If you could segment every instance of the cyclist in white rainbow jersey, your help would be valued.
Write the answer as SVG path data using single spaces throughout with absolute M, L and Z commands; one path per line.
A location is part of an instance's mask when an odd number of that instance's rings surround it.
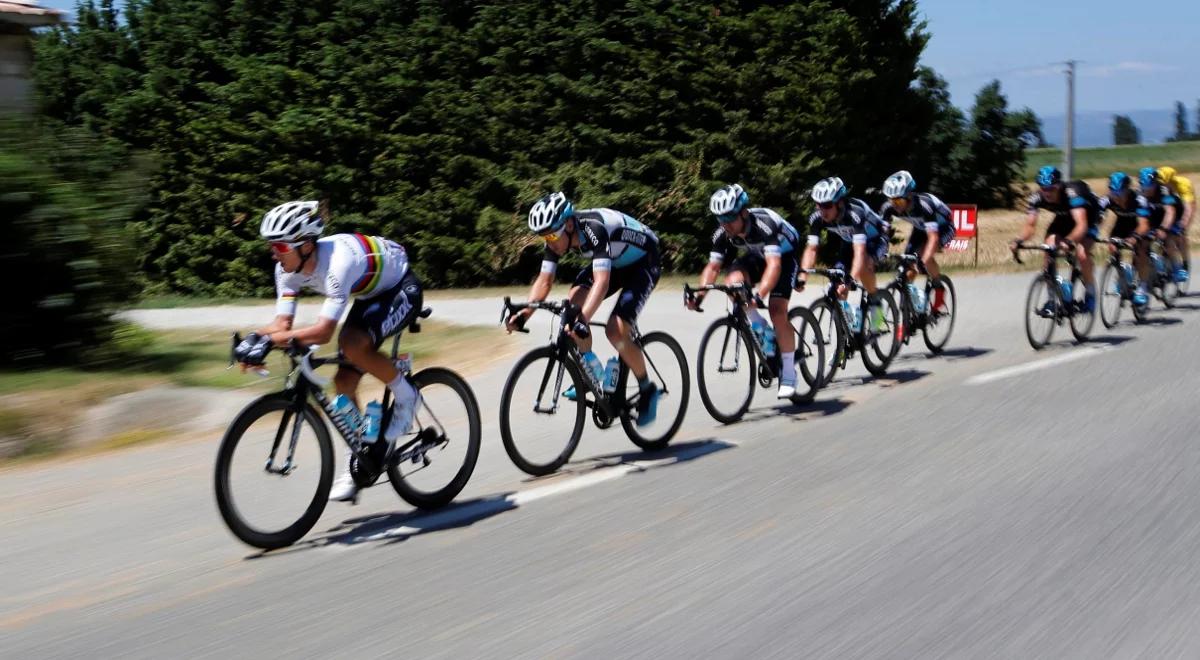
M 235 351 L 244 365 L 260 365 L 272 347 L 295 340 L 303 344 L 327 344 L 333 337 L 339 321 L 349 306 L 343 326 L 337 337 L 339 351 L 353 366 L 339 367 L 334 379 L 336 392 L 351 398 L 357 407 L 356 391 L 364 371 L 386 383 L 395 398 L 393 415 L 385 436 L 389 453 L 398 437 L 410 431 L 418 393 L 387 355 L 379 350 L 384 340 L 406 327 L 420 310 L 423 296 L 420 282 L 411 271 L 405 249 L 401 245 L 381 237 L 358 234 L 338 234 L 321 238 L 325 222 L 316 201 L 288 202 L 267 212 L 260 228 L 261 236 L 269 242 L 276 263 L 275 274 L 277 294 L 276 315 L 272 323 L 250 334 Z M 304 288 L 326 296 L 316 322 L 308 327 L 293 328 L 297 297 Z M 333 487 L 330 499 L 353 500 L 358 492 L 347 467 Z

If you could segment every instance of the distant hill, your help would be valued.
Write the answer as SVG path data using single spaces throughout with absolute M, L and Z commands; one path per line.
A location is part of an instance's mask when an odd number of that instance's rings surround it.
M 1077 147 L 1112 146 L 1112 128 L 1113 116 L 1119 114 L 1129 116 L 1140 131 L 1143 143 L 1147 144 L 1164 142 L 1166 138 L 1174 133 L 1174 108 L 1167 109 L 1120 111 L 1084 111 L 1076 113 L 1075 131 Z M 1047 141 L 1054 145 L 1061 145 L 1065 137 L 1065 115 L 1042 116 L 1043 133 Z M 1189 121 L 1194 120 L 1194 108 L 1188 107 Z

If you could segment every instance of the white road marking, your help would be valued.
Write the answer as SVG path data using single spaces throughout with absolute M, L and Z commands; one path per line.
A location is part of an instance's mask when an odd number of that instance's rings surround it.
M 1062 364 L 1095 356 L 1108 351 L 1114 350 L 1115 346 L 1098 346 L 1094 347 L 1082 347 L 1063 354 L 972 376 L 964 382 L 968 385 L 979 385 L 1017 376 L 1052 367 Z
M 740 443 L 725 439 L 714 439 L 696 446 L 680 450 L 674 455 L 659 459 L 632 461 L 597 469 L 582 475 L 565 479 L 558 482 L 511 493 L 501 498 L 485 499 L 467 503 L 445 510 L 407 520 L 402 524 L 366 534 L 353 536 L 343 541 L 336 541 L 328 547 L 341 548 L 364 542 L 416 535 L 426 530 L 442 528 L 480 519 L 542 499 L 583 489 L 631 474 L 682 462 L 717 451 L 738 446 Z

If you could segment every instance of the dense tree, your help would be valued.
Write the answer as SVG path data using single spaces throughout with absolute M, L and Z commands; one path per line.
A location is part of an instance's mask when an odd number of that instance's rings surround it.
M 1191 135 L 1188 126 L 1186 107 L 1180 100 L 1175 103 L 1174 132 L 1167 141 L 1180 141 L 1190 139 Z
M 667 268 L 695 268 L 712 222 L 704 210 L 707 194 L 720 182 L 741 181 L 759 203 L 779 208 L 798 220 L 809 207 L 806 192 L 819 177 L 837 173 L 862 191 L 913 161 L 935 183 L 971 195 L 994 176 L 974 177 L 967 127 L 936 75 L 917 64 L 927 38 L 913 0 L 806 1 L 730 0 L 706 4 L 668 0 L 328 0 L 131 0 L 122 21 L 108 1 L 84 0 L 78 8 L 80 23 L 39 37 L 36 79 L 46 114 L 157 154 L 160 167 L 150 180 L 151 199 L 136 217 L 143 271 L 153 287 L 196 293 L 266 292 L 268 257 L 253 239 L 261 213 L 283 198 L 314 197 L 330 200 L 334 229 L 378 232 L 403 240 L 424 276 L 435 286 L 525 279 L 536 266 L 536 247 L 523 229 L 523 212 L 541 193 L 562 187 L 585 206 L 610 205 L 646 218 L 665 239 Z M 989 192 L 983 204 L 1004 199 Z
M 1010 120 L 1011 115 L 1007 110 L 1007 100 L 1002 91 L 999 81 L 991 81 L 977 93 L 966 138 L 970 164 L 967 168 L 971 175 L 969 188 L 975 199 L 981 204 L 1011 205 L 1018 193 L 1011 183 L 1017 180 L 1024 163 L 1023 127 Z
M 1113 123 L 1113 141 L 1115 145 L 1140 144 L 1140 132 L 1130 117 L 1122 115 L 1115 115 Z

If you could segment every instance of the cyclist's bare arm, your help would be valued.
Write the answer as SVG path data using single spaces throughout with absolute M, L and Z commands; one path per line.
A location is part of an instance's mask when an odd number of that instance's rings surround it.
M 333 338 L 337 327 L 337 320 L 321 317 L 312 325 L 294 330 L 290 330 L 292 323 L 292 317 L 278 316 L 274 324 L 279 323 L 281 319 L 286 319 L 286 327 L 272 330 L 267 333 L 274 344 L 279 345 L 285 344 L 294 339 L 298 342 L 305 345 L 315 344 L 320 345 L 328 344 Z
M 1087 215 L 1086 209 L 1082 208 L 1072 208 L 1071 215 L 1075 222 L 1075 226 L 1068 238 L 1073 242 L 1077 243 L 1081 243 L 1086 234 L 1088 226 Z
M 764 301 L 768 299 L 772 291 L 778 282 L 781 271 L 781 257 L 776 255 L 770 255 L 765 258 L 766 265 L 764 271 L 759 287 L 758 295 Z
M 1034 234 L 1038 217 L 1037 209 L 1030 209 L 1026 217 L 1026 223 L 1019 235 L 1019 242 L 1024 243 L 1030 240 Z
M 722 265 L 721 262 L 711 261 L 706 264 L 699 277 L 699 286 L 703 287 L 714 283 L 720 271 Z M 697 291 L 687 303 L 687 306 L 691 309 L 696 309 L 701 305 L 707 292 L 705 291 Z
M 606 270 L 593 270 L 593 283 L 584 302 L 581 307 L 581 311 L 584 321 L 590 321 L 602 303 L 608 290 L 610 278 L 610 271 Z
M 543 270 L 535 279 L 531 285 L 527 298 L 528 302 L 539 302 L 545 300 L 552 288 L 554 280 L 554 272 Z M 515 313 L 505 322 L 506 330 L 510 333 L 516 330 L 522 319 L 527 319 L 535 311 L 527 308 Z
M 813 268 L 816 262 L 818 249 L 816 245 L 807 245 L 802 257 L 800 274 L 798 276 L 801 281 L 807 281 L 807 274 L 803 271 Z
M 286 331 L 291 329 L 294 321 L 294 316 L 289 314 L 281 314 L 276 316 L 269 325 L 256 331 L 260 335 L 269 335 L 276 332 Z
M 1166 206 L 1163 220 L 1159 229 L 1165 233 L 1169 231 L 1175 222 L 1175 208 L 1172 206 Z

